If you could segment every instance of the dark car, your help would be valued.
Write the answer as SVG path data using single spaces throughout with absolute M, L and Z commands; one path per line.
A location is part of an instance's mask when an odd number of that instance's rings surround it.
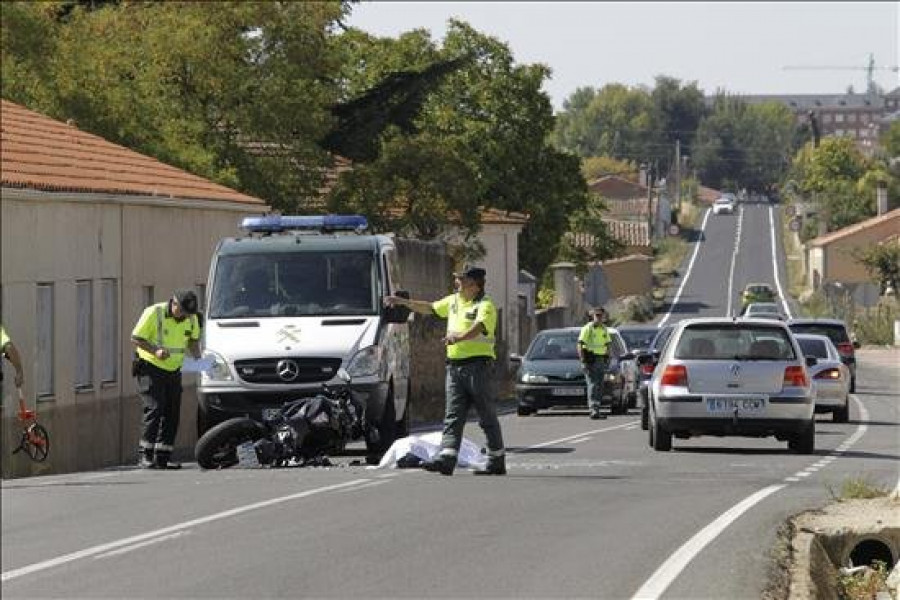
M 649 347 L 643 352 L 638 353 L 639 383 L 639 407 L 641 411 L 641 426 L 643 430 L 647 430 L 649 425 L 648 398 L 648 385 L 654 371 L 656 361 L 674 329 L 674 325 L 669 325 L 656 329 L 656 334 L 651 341 Z M 640 356 L 646 357 L 643 361 Z
M 856 386 L 856 366 L 855 349 L 859 347 L 859 343 L 852 340 L 845 322 L 838 319 L 814 318 L 796 318 L 788 321 L 788 325 L 792 332 L 797 333 L 823 335 L 829 338 L 838 350 L 842 362 L 850 369 L 850 392 L 854 394 Z
M 564 406 L 576 406 L 587 410 L 586 383 L 576 348 L 580 327 L 550 329 L 540 331 L 533 340 L 524 356 L 510 355 L 510 361 L 520 363 L 516 377 L 517 415 L 527 416 L 541 409 Z M 606 392 L 601 402 L 602 407 L 609 407 L 614 414 L 627 412 L 627 401 L 622 361 L 634 360 L 634 354 L 628 354 L 617 337 L 613 335 L 607 378 Z

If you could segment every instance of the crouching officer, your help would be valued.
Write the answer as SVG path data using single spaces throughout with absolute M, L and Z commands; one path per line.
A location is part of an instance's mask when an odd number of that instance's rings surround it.
M 604 324 L 606 313 L 602 307 L 598 307 L 591 310 L 592 321 L 583 326 L 580 332 L 577 343 L 577 351 L 586 377 L 587 385 L 588 406 L 591 419 L 606 419 L 605 415 L 601 411 L 601 403 L 604 392 L 605 376 L 609 360 L 608 353 L 608 347 L 611 342 L 609 333 Z
M 198 310 L 198 301 L 194 291 L 180 289 L 169 301 L 151 305 L 144 310 L 133 331 L 131 339 L 135 346 L 137 355 L 133 368 L 143 405 L 142 428 L 139 446 L 139 466 L 143 468 L 180 469 L 181 464 L 169 461 L 179 424 L 182 391 L 181 372 L 185 350 L 189 351 L 193 357 L 200 358 L 200 327 L 197 316 Z
M 486 468 L 474 471 L 476 475 L 506 475 L 505 452 L 501 429 L 494 403 L 492 369 L 495 356 L 495 333 L 497 321 L 497 310 L 491 299 L 485 295 L 484 288 L 486 271 L 480 268 L 468 267 L 461 272 L 454 274 L 456 293 L 434 302 L 406 299 L 394 296 L 386 297 L 387 304 L 405 306 L 421 314 L 432 314 L 447 320 L 447 333 L 443 339 L 447 352 L 445 414 L 441 453 L 435 460 L 422 464 L 426 470 L 451 476 L 455 468 L 469 408 L 474 405 L 487 440 L 488 458 Z

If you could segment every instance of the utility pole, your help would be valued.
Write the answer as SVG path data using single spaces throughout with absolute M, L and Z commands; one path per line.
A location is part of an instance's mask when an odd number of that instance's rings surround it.
M 674 200 L 675 210 L 680 214 L 681 202 L 681 164 L 680 143 L 680 139 L 676 139 L 675 148 L 675 162 L 676 166 L 675 173 L 675 181 Z

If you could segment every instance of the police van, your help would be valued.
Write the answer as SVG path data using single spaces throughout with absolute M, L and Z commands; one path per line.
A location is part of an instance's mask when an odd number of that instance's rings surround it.
M 204 340 L 206 356 L 214 361 L 212 368 L 201 374 L 198 396 L 198 435 L 220 422 L 236 416 L 265 417 L 288 401 L 317 394 L 325 383 L 339 383 L 336 372 L 343 367 L 352 376 L 351 393 L 365 411 L 365 437 L 369 455 L 383 453 L 397 437 L 408 436 L 410 379 L 408 308 L 384 306 L 383 298 L 388 295 L 409 296 L 401 290 L 397 251 L 391 236 L 366 234 L 366 218 L 356 215 L 296 216 L 245 217 L 241 226 L 246 235 L 221 240 L 213 255 L 207 288 L 207 310 Z

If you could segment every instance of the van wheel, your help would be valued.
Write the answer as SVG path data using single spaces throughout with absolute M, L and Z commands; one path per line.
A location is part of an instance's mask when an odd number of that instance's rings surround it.
M 377 464 L 386 450 L 392 445 L 396 438 L 397 425 L 395 413 L 393 389 L 390 389 L 385 401 L 385 405 L 380 420 L 376 423 L 370 423 L 377 431 L 377 439 L 373 440 L 367 439 L 366 443 L 367 451 L 367 461 L 371 464 Z
M 398 439 L 409 436 L 410 427 L 411 395 L 411 383 L 408 382 L 407 386 L 406 405 L 402 418 L 396 422 L 396 438 Z

